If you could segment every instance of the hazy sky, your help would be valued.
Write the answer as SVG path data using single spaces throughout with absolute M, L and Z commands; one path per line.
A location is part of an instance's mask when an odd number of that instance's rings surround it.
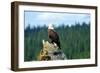
M 75 25 L 76 22 L 80 22 L 80 23 L 84 22 L 89 23 L 90 21 L 90 14 L 84 14 L 76 13 L 78 14 L 74 13 L 64 13 L 50 12 L 39 12 L 29 11 L 25 11 L 24 13 L 25 17 L 24 15 L 25 19 L 25 29 L 29 24 L 30 26 L 31 27 L 44 26 L 44 23 L 47 27 L 49 23 L 50 24 L 56 24 L 53 26 L 58 26 L 64 23 L 66 25 L 70 25 L 68 26 Z

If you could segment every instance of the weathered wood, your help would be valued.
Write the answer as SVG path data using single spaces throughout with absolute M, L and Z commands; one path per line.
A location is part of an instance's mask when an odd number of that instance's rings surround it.
M 38 59 L 38 60 L 42 61 L 43 60 L 63 60 L 67 59 L 63 51 L 60 49 L 58 47 L 54 42 L 54 44 L 47 42 L 49 41 L 44 41 L 43 39 L 43 48 L 40 52 Z

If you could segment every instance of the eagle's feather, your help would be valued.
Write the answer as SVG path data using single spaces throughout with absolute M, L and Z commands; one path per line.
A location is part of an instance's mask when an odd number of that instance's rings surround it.
M 53 29 L 50 29 L 51 25 L 50 26 L 49 28 L 48 26 L 48 36 L 51 41 L 51 43 L 56 43 L 59 48 L 61 49 L 60 44 L 58 33 Z M 53 28 L 53 26 L 51 27 Z

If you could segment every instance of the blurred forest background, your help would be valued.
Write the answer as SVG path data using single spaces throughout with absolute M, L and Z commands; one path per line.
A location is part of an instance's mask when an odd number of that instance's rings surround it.
M 60 26 L 56 27 L 54 27 L 56 32 L 58 33 L 60 39 L 61 47 L 61 48 L 65 54 L 68 60 L 69 59 L 85 59 L 90 58 L 90 23 L 88 24 L 84 22 L 80 25 L 80 23 L 75 23 L 75 25 L 70 26 L 62 24 Z M 45 25 L 41 27 L 40 26 L 31 28 L 30 27 L 29 25 L 28 27 L 24 29 L 24 61 L 37 61 L 37 56 L 38 56 L 40 51 L 42 48 L 42 41 L 43 39 L 47 41 L 49 40 L 48 35 L 47 28 Z

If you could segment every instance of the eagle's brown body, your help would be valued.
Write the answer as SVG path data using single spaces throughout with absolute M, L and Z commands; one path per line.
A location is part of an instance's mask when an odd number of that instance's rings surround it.
M 60 44 L 59 37 L 57 33 L 58 32 L 56 32 L 52 29 L 48 29 L 48 36 L 50 39 L 52 44 L 53 43 L 55 43 L 61 50 Z

